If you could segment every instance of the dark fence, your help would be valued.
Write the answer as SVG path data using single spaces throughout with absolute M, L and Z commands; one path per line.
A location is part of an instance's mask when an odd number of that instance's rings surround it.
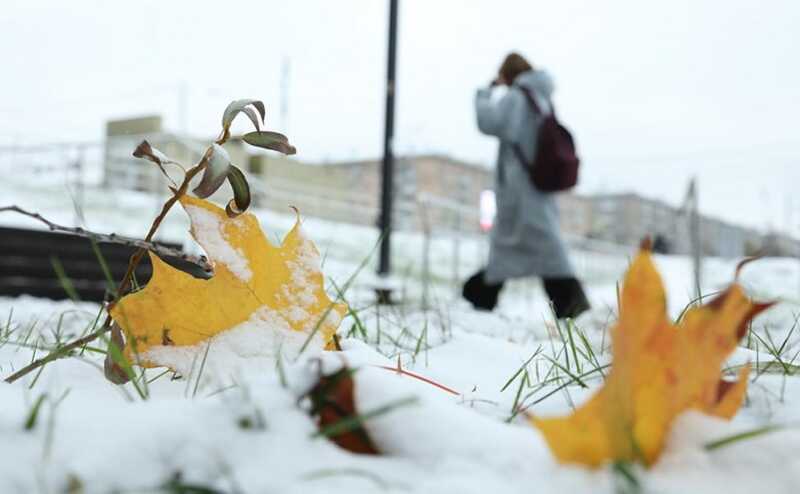
M 71 297 L 64 285 L 71 286 L 82 301 L 105 301 L 114 293 L 105 270 L 104 263 L 113 283 L 118 283 L 123 277 L 127 269 L 129 259 L 136 248 L 117 244 L 99 243 L 96 250 L 89 239 L 69 234 L 46 231 L 0 227 L 0 296 L 18 296 L 23 294 L 59 300 Z M 135 272 L 137 284 L 143 285 L 150 279 L 152 268 L 146 255 Z M 179 250 L 179 245 L 163 244 Z

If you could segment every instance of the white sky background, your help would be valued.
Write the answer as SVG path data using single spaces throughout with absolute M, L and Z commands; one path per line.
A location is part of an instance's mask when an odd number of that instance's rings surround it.
M 679 204 L 690 176 L 699 176 L 702 210 L 722 218 L 759 227 L 800 232 L 800 138 L 797 121 L 800 105 L 800 3 L 795 0 L 675 0 L 655 3 L 632 0 L 594 1 L 401 0 L 399 46 L 396 148 L 398 153 L 441 153 L 491 165 L 497 142 L 477 133 L 471 100 L 476 86 L 489 82 L 506 52 L 517 49 L 554 75 L 557 86 L 556 101 L 562 120 L 574 131 L 584 163 L 580 193 L 633 191 Z M 239 2 L 140 1 L 134 2 L 4 0 L 0 13 L 0 145 L 101 139 L 105 119 L 162 112 L 169 128 L 181 130 L 180 87 L 185 83 L 187 131 L 196 135 L 216 135 L 222 109 L 232 98 L 255 97 L 267 102 L 269 128 L 288 131 L 301 159 L 319 161 L 379 157 L 382 149 L 388 0 L 311 0 Z M 285 57 L 291 61 L 288 122 L 279 121 L 281 65 Z

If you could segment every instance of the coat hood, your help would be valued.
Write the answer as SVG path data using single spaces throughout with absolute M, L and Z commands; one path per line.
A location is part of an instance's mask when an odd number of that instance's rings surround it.
M 549 98 L 554 90 L 554 84 L 550 74 L 543 70 L 529 70 L 518 75 L 514 81 L 514 85 L 522 86 L 548 98 Z

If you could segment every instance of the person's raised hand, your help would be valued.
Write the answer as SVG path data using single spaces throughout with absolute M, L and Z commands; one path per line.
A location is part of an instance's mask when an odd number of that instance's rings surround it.
M 507 84 L 505 80 L 502 75 L 497 75 L 495 79 L 490 83 L 490 86 L 493 87 L 500 85 L 505 85 Z

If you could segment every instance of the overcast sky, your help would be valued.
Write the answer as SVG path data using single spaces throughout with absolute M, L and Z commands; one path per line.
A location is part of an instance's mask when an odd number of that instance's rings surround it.
M 674 0 L 655 3 L 638 0 L 591 1 L 401 0 L 396 145 L 398 153 L 443 153 L 488 166 L 493 163 L 496 142 L 477 133 L 471 101 L 475 88 L 491 79 L 506 52 L 517 49 L 556 78 L 559 116 L 575 133 L 584 163 L 580 193 L 634 191 L 678 204 L 692 175 L 699 177 L 702 210 L 713 215 L 759 227 L 797 230 L 800 223 L 800 134 L 798 128 L 800 73 L 800 3 L 796 0 Z M 163 113 L 167 127 L 201 136 L 217 134 L 220 114 L 229 100 L 244 97 L 262 98 L 268 106 L 268 127 L 288 132 L 302 159 L 321 161 L 379 157 L 382 147 L 388 0 L 198 1 L 139 1 L 135 2 L 4 0 L 0 15 L 0 145 L 101 139 L 105 119 L 152 113 Z M 289 60 L 288 120 L 280 120 L 282 64 Z M 187 103 L 182 113 L 181 92 Z

